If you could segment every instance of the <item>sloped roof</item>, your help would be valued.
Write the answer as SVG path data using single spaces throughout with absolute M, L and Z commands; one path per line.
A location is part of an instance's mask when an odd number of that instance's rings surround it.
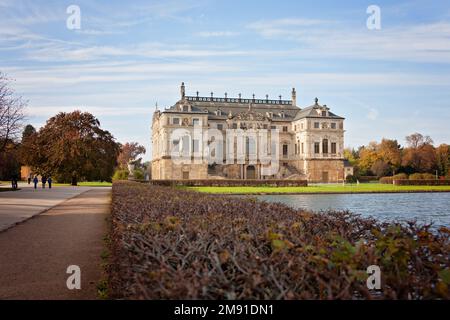
M 291 100 L 248 99 L 234 98 L 220 98 L 192 97 L 188 96 L 184 99 L 180 100 L 174 105 L 164 110 L 163 112 L 184 113 L 179 107 L 185 105 L 191 106 L 191 111 L 185 113 L 191 113 L 208 114 L 209 119 L 220 120 L 226 120 L 230 113 L 234 116 L 238 114 L 247 112 L 250 108 L 253 112 L 265 115 L 270 111 L 273 115 L 271 121 L 285 121 L 289 122 L 305 118 L 325 118 L 316 111 L 325 109 L 329 112 L 326 118 L 337 119 L 345 119 L 333 113 L 332 113 L 326 105 L 319 105 L 316 97 L 316 104 L 303 109 L 293 105 Z M 222 111 L 220 115 L 216 114 L 218 110 Z M 281 114 L 284 113 L 284 118 Z
M 195 99 L 191 99 L 181 100 L 171 107 L 163 111 L 168 112 L 184 113 L 179 110 L 179 106 L 186 105 L 190 105 L 192 111 L 189 113 L 207 113 L 210 119 L 227 119 L 229 114 L 235 115 L 249 111 L 250 108 L 252 112 L 264 114 L 265 116 L 269 111 L 273 113 L 272 121 L 292 121 L 301 109 L 299 107 L 293 106 L 291 101 L 285 100 L 268 100 L 246 99 L 228 99 L 228 102 L 223 98 L 212 99 L 210 98 L 206 101 L 202 101 Z M 215 114 L 219 110 L 221 111 L 221 115 Z M 285 113 L 283 118 L 280 113 Z
M 328 110 L 330 109 L 325 105 L 322 106 L 317 103 L 313 105 L 303 109 L 297 113 L 294 119 L 294 120 L 298 120 L 304 118 L 324 118 L 324 117 L 320 115 L 317 111 L 318 110 L 325 110 L 325 108 L 328 112 L 328 116 L 326 117 L 325 118 L 340 119 L 346 119 L 344 118 L 339 116 Z

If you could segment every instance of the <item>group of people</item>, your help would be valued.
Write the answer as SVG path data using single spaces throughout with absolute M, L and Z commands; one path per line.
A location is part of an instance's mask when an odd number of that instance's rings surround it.
M 51 190 L 52 186 L 52 179 L 53 178 L 49 177 L 42 176 L 41 178 L 42 188 L 45 188 L 47 183 L 48 183 L 48 186 Z M 37 188 L 39 181 L 38 177 L 36 176 L 34 176 L 33 180 L 30 176 L 28 179 L 28 184 L 31 184 L 32 181 L 34 185 L 34 189 L 38 189 Z

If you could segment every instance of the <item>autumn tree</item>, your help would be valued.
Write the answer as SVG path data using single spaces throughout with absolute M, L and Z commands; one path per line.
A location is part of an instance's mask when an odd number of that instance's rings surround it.
M 112 176 L 120 146 L 109 132 L 101 129 L 99 120 L 91 114 L 86 112 L 75 111 L 71 113 L 60 113 L 48 120 L 43 128 L 38 132 L 29 136 L 27 143 L 24 143 L 24 151 L 30 155 L 29 161 L 35 172 L 44 175 L 55 175 L 58 181 L 65 182 L 71 181 L 73 185 L 80 180 L 103 180 L 110 181 Z
M 406 137 L 408 148 L 405 149 L 403 154 L 402 165 L 408 169 L 412 172 L 424 173 L 433 171 L 437 167 L 436 156 L 435 150 L 433 146 L 433 140 L 428 136 L 424 136 L 418 132 Z
M 126 142 L 121 148 L 117 161 L 119 165 L 119 167 L 123 169 L 127 169 L 127 166 L 129 162 L 141 162 L 142 158 L 137 158 L 141 155 L 146 153 L 146 150 L 144 146 L 140 145 L 136 142 L 132 142 L 130 143 Z
M 388 173 L 394 173 L 400 168 L 401 164 L 401 153 L 400 146 L 396 140 L 385 139 L 383 138 L 377 149 L 378 155 L 381 161 L 382 161 L 387 165 L 388 169 Z
M 26 103 L 20 96 L 16 95 L 15 91 L 11 87 L 11 80 L 7 78 L 4 74 L 0 72 L 0 154 L 6 151 L 8 145 L 12 143 L 17 139 L 22 127 L 22 124 L 25 117 L 24 110 Z

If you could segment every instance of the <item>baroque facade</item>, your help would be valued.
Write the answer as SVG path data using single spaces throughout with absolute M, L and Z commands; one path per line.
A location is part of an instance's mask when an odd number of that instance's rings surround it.
M 152 129 L 152 179 L 172 180 L 179 179 L 305 179 L 311 182 L 333 182 L 342 181 L 348 172 L 344 165 L 343 151 L 344 147 L 344 118 L 336 115 L 325 105 L 320 105 L 317 97 L 313 105 L 303 108 L 297 106 L 296 91 L 292 88 L 292 100 L 282 100 L 280 95 L 278 100 L 261 99 L 251 98 L 229 98 L 226 93 L 224 97 L 214 97 L 213 93 L 208 97 L 186 95 L 184 82 L 181 84 L 181 99 L 170 107 L 163 110 L 156 110 L 153 116 Z M 267 154 L 276 153 L 278 161 L 277 171 L 269 174 L 264 169 L 266 165 L 259 160 L 251 157 L 251 153 L 261 147 L 258 135 L 252 143 L 249 137 L 241 146 L 234 140 L 224 138 L 220 157 L 212 163 L 203 157 L 204 150 L 212 151 L 208 149 L 211 140 L 196 139 L 195 128 L 205 131 L 212 129 L 225 135 L 231 131 L 250 132 L 277 132 L 278 138 L 275 146 L 270 142 L 270 133 Z M 243 159 L 230 159 L 226 157 L 232 149 L 232 155 L 237 156 L 239 146 L 245 151 Z M 186 154 L 182 161 L 174 161 L 174 154 Z M 175 133 L 181 131 L 187 135 L 181 137 Z

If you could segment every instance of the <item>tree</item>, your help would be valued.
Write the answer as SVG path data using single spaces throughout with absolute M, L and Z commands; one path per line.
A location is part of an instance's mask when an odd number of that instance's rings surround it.
M 446 176 L 449 174 L 450 156 L 450 146 L 446 144 L 441 144 L 440 146 L 435 149 L 436 155 L 436 159 L 438 171 L 439 176 Z
M 400 168 L 401 164 L 401 153 L 400 146 L 396 140 L 385 139 L 383 138 L 381 142 L 377 147 L 377 152 L 380 159 L 383 163 L 387 165 L 384 169 L 385 174 L 381 175 L 376 175 L 380 177 L 388 174 L 394 174 Z M 379 164 L 377 167 L 378 170 L 383 171 L 383 170 Z
M 371 171 L 378 177 L 381 177 L 389 175 L 392 171 L 390 165 L 383 160 L 379 159 L 373 163 L 371 167 Z
M 368 174 L 371 169 L 373 165 L 376 161 L 380 160 L 380 158 L 377 151 L 378 147 L 378 146 L 377 142 L 370 142 L 368 146 L 366 146 L 360 147 L 359 152 L 359 159 L 358 164 L 362 174 L 364 175 Z
M 35 172 L 44 175 L 55 175 L 58 181 L 76 184 L 78 180 L 111 180 L 120 146 L 109 132 L 101 129 L 99 121 L 91 113 L 75 111 L 71 113 L 60 113 L 48 120 L 43 128 L 36 134 L 31 136 L 24 148 L 30 155 L 29 161 Z
M 402 165 L 409 168 L 414 172 L 422 173 L 434 171 L 437 167 L 436 156 L 435 150 L 432 144 L 433 140 L 428 136 L 424 136 L 419 133 L 415 133 L 405 138 L 409 147 L 405 149 L 403 154 Z
M 406 140 L 407 144 L 410 148 L 417 149 L 422 146 L 425 145 L 433 145 L 433 141 L 430 136 L 423 136 L 422 134 L 418 133 L 414 133 L 406 137 Z
M 130 143 L 126 142 L 121 148 L 117 161 L 121 169 L 127 169 L 127 166 L 130 161 L 135 162 L 140 162 L 142 158 L 138 158 L 139 155 L 144 154 L 145 154 L 146 150 L 144 146 L 140 145 L 136 142 L 132 142 Z
M 16 95 L 14 91 L 10 86 L 10 80 L 4 74 L 0 72 L 0 153 L 5 152 L 8 144 L 15 140 L 20 132 L 24 118 L 24 110 L 26 103 L 21 97 Z

